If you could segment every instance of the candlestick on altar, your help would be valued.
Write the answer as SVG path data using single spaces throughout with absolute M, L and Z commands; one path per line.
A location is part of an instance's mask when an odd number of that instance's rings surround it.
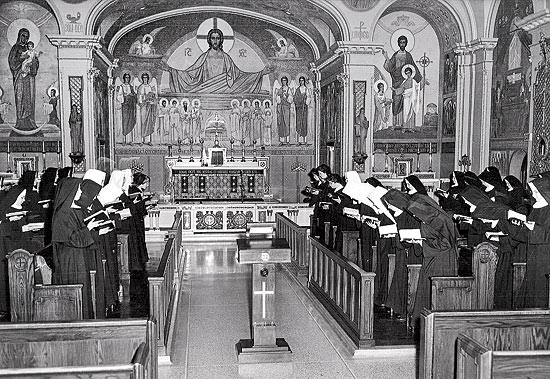
M 43 166 L 44 171 L 46 168 L 46 154 L 45 145 L 45 141 L 42 141 L 42 150 Z
M 194 138 L 191 137 L 190 140 L 190 155 L 189 162 L 194 162 L 193 154 L 194 154 L 193 148 L 194 144 Z
M 253 160 L 251 161 L 256 162 L 257 162 L 256 152 L 257 154 L 256 146 L 257 140 L 254 139 L 252 142 L 253 144 Z
M 432 146 L 430 141 L 429 146 L 429 165 L 428 172 L 432 172 L 432 158 L 433 160 L 432 153 Z
M 229 141 L 230 143 L 230 151 L 231 153 L 230 162 L 234 162 L 234 147 L 233 147 L 235 142 L 235 138 L 232 136 Z
M 420 172 L 420 143 L 418 143 L 417 146 L 417 167 L 416 172 Z
M 241 140 L 242 150 L 242 155 L 241 162 L 245 162 L 246 161 L 245 156 L 245 146 L 246 140 L 244 138 Z
M 388 144 L 385 144 L 385 165 L 384 172 L 389 172 L 388 167 Z
M 60 141 L 57 141 L 57 159 L 58 167 L 61 167 L 61 156 Z M 9 145 L 9 140 L 8 143 Z

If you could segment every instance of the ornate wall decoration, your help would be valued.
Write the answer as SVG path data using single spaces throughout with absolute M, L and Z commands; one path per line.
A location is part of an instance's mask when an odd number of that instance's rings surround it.
M 198 230 L 214 230 L 223 229 L 223 211 L 197 211 L 196 216 L 196 226 Z
M 227 229 L 246 229 L 247 223 L 253 221 L 253 211 L 227 211 Z

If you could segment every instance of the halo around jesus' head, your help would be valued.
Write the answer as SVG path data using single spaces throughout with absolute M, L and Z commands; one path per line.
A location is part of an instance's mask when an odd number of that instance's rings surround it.
M 224 20 L 220 18 L 215 17 L 204 20 L 198 27 L 196 36 L 198 45 L 203 52 L 207 51 L 210 47 L 208 43 L 207 38 L 208 34 L 211 29 L 219 29 L 223 34 L 223 49 L 226 53 L 230 51 L 233 46 L 234 42 L 234 32 L 231 26 Z

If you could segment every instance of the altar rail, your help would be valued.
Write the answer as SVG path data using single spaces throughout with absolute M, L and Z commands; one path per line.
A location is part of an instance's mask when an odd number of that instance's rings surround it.
M 175 319 L 177 312 L 179 293 L 178 291 L 185 262 L 181 245 L 182 231 L 182 219 L 181 212 L 177 212 L 172 228 L 168 232 L 167 239 L 162 257 L 160 263 L 156 272 L 149 274 L 149 289 L 150 315 L 154 317 L 158 321 L 157 330 L 157 335 L 159 354 L 169 356 L 171 351 L 175 330 Z
M 288 210 L 289 217 L 282 213 L 275 213 L 276 227 L 276 237 L 286 239 L 291 248 L 291 266 L 299 276 L 307 276 L 311 246 L 309 242 L 310 231 L 309 222 L 309 217 L 307 217 L 308 223 L 307 225 L 302 225 L 306 215 L 310 216 L 313 209 L 310 209 L 309 215 L 307 214 L 306 210 L 303 210 L 302 219 L 298 219 L 298 214 L 302 212 L 302 210 L 295 209 L 297 210 Z
M 348 261 L 325 246 L 314 237 L 310 237 L 311 246 L 309 279 L 308 284 L 309 288 L 333 316 L 339 324 L 348 334 L 359 348 L 374 347 L 373 330 L 374 317 L 373 310 L 374 284 L 375 274 L 363 270 L 353 263 Z
M 296 218 L 300 219 L 305 211 L 308 216 L 312 208 L 304 203 L 272 203 L 268 202 L 248 203 L 229 202 L 225 203 L 215 202 L 196 202 L 180 202 L 179 205 L 162 204 L 155 208 L 153 212 L 149 211 L 150 215 L 146 217 L 145 224 L 149 232 L 166 229 L 171 227 L 176 211 L 181 210 L 182 214 L 182 229 L 184 233 L 211 233 L 230 232 L 241 233 L 246 231 L 248 222 L 275 223 L 275 214 L 280 212 L 288 215 L 288 211 L 297 212 Z

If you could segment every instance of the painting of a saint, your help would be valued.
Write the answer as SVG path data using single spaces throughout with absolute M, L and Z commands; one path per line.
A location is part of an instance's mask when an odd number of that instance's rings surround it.
M 422 76 L 411 54 L 406 49 L 408 42 L 407 36 L 402 35 L 398 37 L 398 43 L 399 49 L 390 58 L 385 50 L 381 50 L 385 58 L 384 66 L 385 70 L 389 73 L 392 79 L 392 84 L 391 86 L 393 93 L 392 101 L 393 100 L 392 112 L 393 116 L 393 125 L 396 127 L 402 127 L 404 123 L 403 115 L 404 101 L 402 84 L 406 79 L 402 72 L 403 67 L 410 64 L 415 70 L 411 80 L 414 80 L 417 84 L 422 80 Z
M 293 100 L 295 105 L 296 115 L 296 130 L 298 141 L 298 145 L 304 145 L 307 143 L 308 125 L 308 109 L 311 102 L 311 96 L 312 98 L 311 90 L 306 84 L 306 79 L 304 76 L 300 76 L 299 81 L 299 85 L 294 92 Z
M 198 93 L 259 93 L 261 89 L 263 76 L 273 71 L 273 67 L 267 67 L 263 70 L 259 72 L 246 72 L 239 69 L 228 54 L 223 49 L 223 44 L 224 38 L 223 33 L 220 29 L 214 28 L 208 32 L 207 38 L 209 49 L 200 55 L 196 61 L 188 68 L 184 70 L 175 69 L 165 64 L 163 68 L 169 73 L 169 83 L 170 91 L 176 93 L 185 93 L 189 92 Z
M 38 72 L 39 65 L 38 54 L 33 52 L 32 48 L 29 49 L 30 43 L 30 34 L 29 30 L 25 28 L 21 28 L 18 33 L 17 41 L 11 48 L 8 58 L 9 67 L 13 76 L 13 82 L 15 98 L 16 112 L 16 129 L 28 131 L 37 128 L 35 121 L 35 78 Z
M 375 109 L 373 127 L 375 131 L 386 129 L 389 118 L 390 109 L 392 100 L 388 98 L 386 98 L 385 93 L 387 88 L 387 84 L 382 80 L 380 80 L 375 83 L 376 91 L 374 98 Z
M 284 75 L 280 80 L 281 85 L 280 88 L 276 89 L 275 98 L 277 105 L 277 128 L 280 141 L 280 145 L 289 145 L 291 110 L 293 99 L 292 91 L 288 85 L 288 78 Z
M 152 135 L 154 132 L 154 127 L 156 123 L 157 113 L 157 84 L 154 77 L 150 84 L 150 78 L 148 73 L 143 73 L 141 76 L 142 81 L 137 90 L 138 102 L 140 109 L 140 115 L 142 138 L 143 143 L 152 144 Z M 149 137 L 149 142 L 145 142 L 147 137 Z
M 73 104 L 71 107 L 71 113 L 70 111 L 69 121 L 72 153 L 83 153 L 83 137 L 82 116 L 78 109 L 77 105 Z
M 121 112 L 121 123 L 123 139 L 124 144 L 129 143 L 131 144 L 134 140 L 132 136 L 136 123 L 136 115 L 137 95 L 135 91 L 134 86 L 131 82 L 131 77 L 129 73 L 123 73 L 123 83 L 117 78 L 116 99 L 115 108 Z

